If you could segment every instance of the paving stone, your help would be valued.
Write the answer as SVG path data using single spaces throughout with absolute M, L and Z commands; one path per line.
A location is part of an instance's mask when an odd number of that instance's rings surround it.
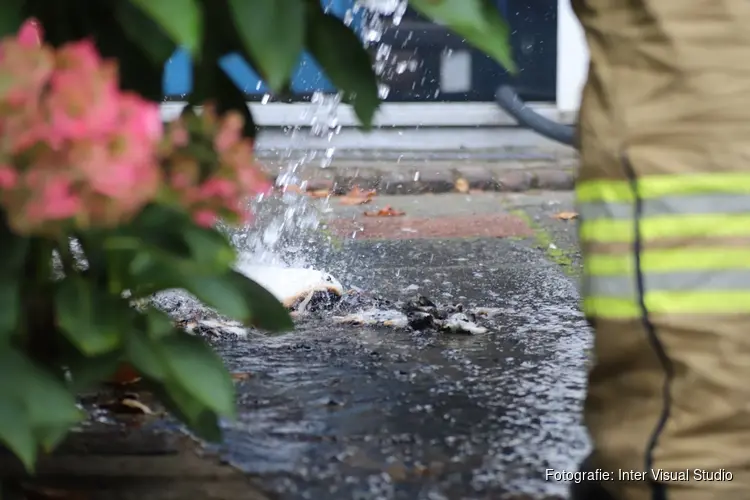
M 494 178 L 492 171 L 485 167 L 481 166 L 472 166 L 471 165 L 458 167 L 455 171 L 456 178 L 462 178 L 469 182 L 469 189 L 490 190 L 494 190 L 497 188 L 497 184 Z
M 515 171 L 504 173 L 496 178 L 498 185 L 498 191 L 506 191 L 517 192 L 526 191 L 532 188 L 534 176 L 531 172 L 525 171 Z
M 574 188 L 575 180 L 575 176 L 573 172 L 558 170 L 542 170 L 535 173 L 533 187 L 538 189 L 551 190 L 570 190 Z

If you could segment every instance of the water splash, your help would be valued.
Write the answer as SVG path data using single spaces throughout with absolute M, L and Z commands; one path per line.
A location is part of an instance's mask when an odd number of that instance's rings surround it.
M 312 200 L 300 192 L 306 189 L 305 175 L 309 169 L 330 167 L 335 155 L 335 147 L 331 146 L 321 150 L 306 148 L 307 138 L 324 139 L 330 143 L 341 130 L 338 115 L 339 106 L 342 100 L 341 94 L 329 94 L 322 92 L 315 92 L 301 119 L 308 121 L 309 126 L 291 128 L 289 147 L 281 153 L 282 167 L 275 184 L 283 193 L 279 196 L 261 198 L 253 201 L 250 208 L 256 217 L 253 224 L 232 235 L 233 242 L 239 250 L 243 261 L 277 266 L 306 267 L 310 265 L 310 248 L 325 245 L 327 237 L 319 230 L 321 223 L 321 213 L 327 209 L 326 201 Z M 404 72 L 403 68 L 389 68 L 391 46 L 379 43 L 386 26 L 399 24 L 407 8 L 407 0 L 359 0 L 344 15 L 344 22 L 349 25 L 361 13 L 363 44 L 375 53 L 374 71 L 381 78 L 388 71 Z M 388 97 L 389 85 L 379 83 L 379 94 L 382 100 Z M 300 188 L 290 190 L 290 185 Z M 269 101 L 264 97 L 263 104 Z

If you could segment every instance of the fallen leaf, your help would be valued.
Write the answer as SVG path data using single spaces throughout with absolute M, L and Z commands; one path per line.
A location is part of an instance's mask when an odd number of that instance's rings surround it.
M 287 192 L 299 194 L 303 194 L 306 192 L 302 188 L 296 185 L 283 185 L 280 189 L 282 193 L 286 193 Z
M 241 372 L 239 373 L 231 373 L 231 378 L 235 381 L 242 381 L 247 380 L 253 377 L 253 374 L 246 372 Z
M 339 203 L 343 205 L 360 205 L 370 203 L 376 194 L 376 190 L 363 190 L 357 186 L 354 186 L 348 193 L 344 195 L 339 199 Z
M 575 212 L 561 212 L 554 215 L 552 216 L 555 218 L 561 220 L 569 220 L 576 219 L 579 215 Z
M 408 477 L 408 469 L 403 463 L 397 462 L 391 464 L 387 467 L 385 472 L 389 475 L 392 480 L 398 482 L 406 481 Z
M 404 216 L 406 212 L 396 210 L 389 205 L 379 210 L 370 212 L 366 211 L 365 210 L 364 215 L 370 217 L 385 217 L 400 216 Z
M 454 186 L 456 190 L 457 191 L 461 193 L 469 193 L 470 189 L 470 185 L 467 179 L 463 178 L 459 178 L 455 181 Z
M 154 412 L 146 405 L 136 399 L 126 397 L 121 399 L 101 404 L 100 406 L 114 413 L 131 414 L 141 414 L 152 415 Z
M 116 371 L 108 381 L 109 383 L 117 385 L 128 385 L 137 382 L 141 379 L 141 375 L 133 368 L 133 366 L 127 363 L 121 363 Z
M 320 189 L 322 190 L 316 190 L 310 191 L 309 190 L 308 195 L 313 198 L 326 198 L 332 195 L 330 191 L 325 189 Z

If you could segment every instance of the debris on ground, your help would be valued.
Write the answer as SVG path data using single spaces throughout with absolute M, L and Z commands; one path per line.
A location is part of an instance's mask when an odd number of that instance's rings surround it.
M 339 198 L 339 204 L 344 205 L 352 205 L 352 206 L 370 203 L 376 194 L 376 190 L 363 190 L 357 186 L 355 186 L 346 194 Z
M 456 191 L 460 193 L 469 193 L 470 191 L 470 184 L 468 180 L 464 178 L 459 178 L 455 180 L 454 186 Z
M 449 305 L 438 305 L 427 297 L 417 296 L 416 298 L 402 302 L 394 302 L 375 304 L 365 309 L 360 308 L 347 314 L 332 316 L 334 323 L 368 326 L 379 326 L 416 331 L 430 331 L 461 334 L 483 334 L 488 332 L 489 328 L 477 324 L 477 319 L 489 319 L 501 313 L 489 308 L 478 308 L 482 313 L 476 312 L 474 308 L 468 308 L 461 304 Z M 337 308 L 340 312 L 357 301 L 351 300 L 342 301 Z
M 553 217 L 559 220 L 566 220 L 564 221 L 576 219 L 578 218 L 578 213 L 574 212 L 570 212 L 564 211 L 565 212 L 560 212 L 553 215 Z
M 134 414 L 153 415 L 154 411 L 139 400 L 137 394 L 129 394 L 122 397 L 100 403 L 99 407 L 116 414 Z
M 108 383 L 116 385 L 127 385 L 132 384 L 141 380 L 141 375 L 133 366 L 128 363 L 121 363 L 113 375 L 109 378 Z
M 289 184 L 287 185 L 283 185 L 279 187 L 279 191 L 282 193 L 286 193 L 303 194 L 307 191 L 301 187 L 296 185 Z
M 332 196 L 332 194 L 329 190 L 325 189 L 318 189 L 316 190 L 308 191 L 308 196 L 312 197 L 313 198 L 327 198 L 331 196 Z
M 397 210 L 393 208 L 389 205 L 376 211 L 365 211 L 364 215 L 368 217 L 383 217 L 404 216 L 406 212 Z

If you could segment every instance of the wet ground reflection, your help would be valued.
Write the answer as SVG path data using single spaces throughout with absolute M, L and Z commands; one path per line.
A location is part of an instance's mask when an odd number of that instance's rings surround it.
M 511 240 L 446 242 L 435 241 L 352 244 L 334 260 L 346 268 L 348 256 L 371 265 L 357 271 L 358 282 L 394 295 L 413 285 L 438 300 L 458 301 L 503 309 L 488 334 L 471 336 L 412 334 L 380 329 L 333 326 L 320 320 L 303 323 L 297 332 L 282 337 L 234 342 L 218 348 L 233 370 L 251 372 L 251 377 L 239 384 L 241 420 L 228 426 L 222 452 L 227 459 L 246 470 L 262 475 L 283 498 L 338 499 L 499 499 L 506 493 L 539 498 L 564 494 L 564 485 L 544 482 L 545 468 L 572 470 L 586 452 L 588 444 L 579 417 L 585 382 L 585 355 L 590 334 L 577 307 L 576 285 L 537 253 Z

